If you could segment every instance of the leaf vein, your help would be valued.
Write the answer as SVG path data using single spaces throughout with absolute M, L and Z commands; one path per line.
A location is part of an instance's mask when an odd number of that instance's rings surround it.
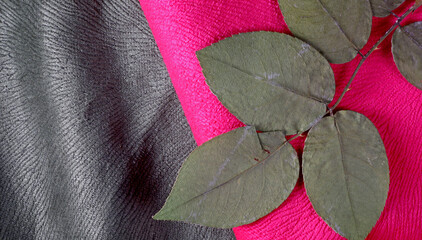
M 418 39 L 417 39 L 413 36 L 412 35 L 405 27 L 401 27 L 403 28 L 400 28 L 406 36 L 408 36 L 412 42 L 414 42 L 418 47 L 422 49 L 422 43 L 419 42 Z
M 357 230 L 356 214 L 355 214 L 351 199 L 350 194 L 350 192 L 347 178 L 346 177 L 346 170 L 344 164 L 344 144 L 341 138 L 341 135 L 338 124 L 337 123 L 335 115 L 333 118 L 334 119 L 334 123 L 337 133 L 337 135 L 340 147 L 341 159 L 342 168 L 343 172 L 344 180 L 346 186 L 348 201 L 352 212 L 355 228 Z
M 323 9 L 329 16 L 334 22 L 336 26 L 337 26 L 340 31 L 352 45 L 355 50 L 358 51 L 360 50 L 350 38 L 345 32 L 338 22 L 336 18 L 335 18 L 321 1 L 322 0 L 318 0 L 319 4 L 321 5 Z
M 232 64 L 216 58 L 211 56 L 204 56 L 202 57 L 207 57 L 213 60 L 229 66 L 234 69 L 247 75 L 251 77 L 256 80 L 261 81 L 264 83 L 271 85 L 292 93 L 298 96 L 322 103 L 327 105 L 327 102 L 322 99 L 319 99 L 315 97 L 303 94 L 285 86 L 277 84 L 274 82 L 265 81 L 262 79 L 266 79 L 269 80 L 267 78 L 263 76 L 255 75 Z
M 168 210 L 165 212 L 171 212 L 171 211 L 180 207 L 202 196 L 206 195 L 211 192 L 227 184 L 240 177 L 245 173 L 253 169 L 262 164 L 267 163 L 265 162 L 285 146 L 288 142 L 289 141 L 285 141 L 275 150 L 265 158 L 261 161 L 260 161 L 248 168 L 237 174 L 231 178 L 224 182 L 196 196 L 195 196 L 184 202 L 175 207 Z

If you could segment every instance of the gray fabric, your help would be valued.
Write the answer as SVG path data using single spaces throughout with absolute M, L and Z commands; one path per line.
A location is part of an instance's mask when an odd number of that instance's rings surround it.
M 233 233 L 229 230 L 218 230 L 180 223 L 155 221 L 150 218 L 163 204 L 169 192 L 182 161 L 195 146 L 191 133 L 147 23 L 137 0 L 117 1 L 33 1 L 1 0 L 0 5 L 0 225 L 0 239 L 222 239 L 233 239 Z

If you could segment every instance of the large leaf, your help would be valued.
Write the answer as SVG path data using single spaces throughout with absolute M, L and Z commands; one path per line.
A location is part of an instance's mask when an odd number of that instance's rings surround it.
M 404 77 L 412 84 L 418 88 L 422 90 L 422 22 L 417 22 L 397 29 L 393 36 L 392 43 L 392 50 L 395 62 L 398 68 Z
M 284 19 L 292 33 L 297 37 L 309 43 L 321 52 L 331 63 L 344 63 L 350 61 L 356 56 L 358 51 L 365 45 L 369 37 L 371 31 L 372 17 L 371 7 L 368 0 L 278 0 Z
M 332 116 L 322 119 L 320 123 L 310 130 L 306 140 L 303 156 L 303 173 L 306 191 L 311 202 L 317 213 L 326 221 L 328 225 L 341 235 L 349 239 L 364 239 L 378 220 L 385 204 L 389 186 L 389 172 L 388 161 L 383 143 L 376 129 L 369 119 L 362 115 L 351 111 L 341 111 Z
M 308 129 L 315 119 L 322 117 L 326 110 L 326 106 L 332 99 L 335 89 L 335 84 L 332 69 L 324 57 L 314 49 L 300 40 L 284 34 L 269 32 L 253 32 L 240 34 L 223 40 L 197 52 L 207 82 L 213 92 L 228 109 L 244 123 L 255 126 L 258 130 L 265 131 L 281 130 L 285 134 L 293 134 Z
M 192 152 L 183 165 L 171 192 L 164 206 L 153 218 L 161 220 L 175 220 L 222 228 L 230 228 L 252 222 L 267 214 L 277 207 L 289 196 L 297 181 L 299 172 L 299 165 L 296 152 L 285 140 L 284 135 L 279 132 L 262 133 L 258 135 L 254 127 L 243 127 L 217 137 L 205 143 Z
M 405 0 L 370 0 L 371 5 L 372 9 L 373 15 L 377 17 L 385 17 L 389 15 L 390 15 L 391 12 L 402 4 Z

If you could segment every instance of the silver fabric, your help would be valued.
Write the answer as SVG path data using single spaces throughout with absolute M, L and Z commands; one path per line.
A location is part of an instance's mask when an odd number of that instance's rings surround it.
M 151 216 L 163 205 L 183 160 L 195 146 L 190 130 L 150 30 L 137 0 L 113 1 L 35 1 L 1 0 L 0 8 L 0 239 L 220 239 L 234 239 L 232 231 L 207 228 L 188 224 L 152 220 Z

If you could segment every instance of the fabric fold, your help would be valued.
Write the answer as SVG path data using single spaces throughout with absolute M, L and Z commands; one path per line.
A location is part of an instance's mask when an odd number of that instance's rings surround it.
M 56 240 L 71 239 L 212 239 L 230 240 L 235 237 L 231 230 L 216 229 L 167 221 L 156 221 L 151 218 L 164 203 L 176 177 L 182 161 L 196 145 L 154 39 L 137 0 L 117 1 L 51 1 L 33 0 L 27 1 L 1 0 L 0 5 L 0 239 L 52 239 Z

